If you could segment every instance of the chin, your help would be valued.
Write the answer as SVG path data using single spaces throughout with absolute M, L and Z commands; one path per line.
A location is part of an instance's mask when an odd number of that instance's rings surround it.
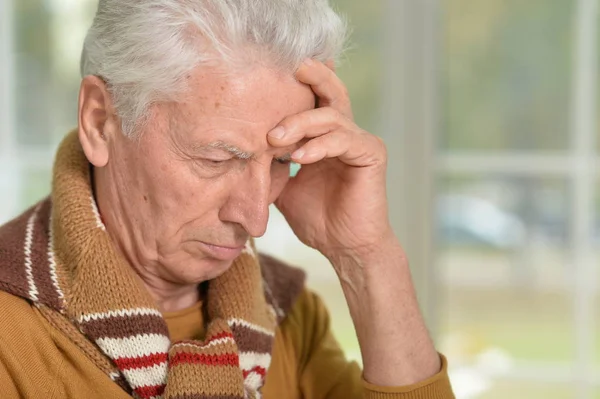
M 173 274 L 176 279 L 185 284 L 199 284 L 203 282 L 212 280 L 222 275 L 232 266 L 233 262 L 220 260 L 210 259 L 205 258 L 199 261 L 197 260 L 186 262 L 189 266 L 182 270 L 178 270 Z
M 233 261 L 211 260 L 212 267 L 208 271 L 208 277 L 203 281 L 214 279 L 222 275 L 230 269 L 233 264 Z

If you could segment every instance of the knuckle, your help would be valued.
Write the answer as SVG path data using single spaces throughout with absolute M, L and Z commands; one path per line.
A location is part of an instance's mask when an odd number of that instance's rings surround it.
M 370 134 L 374 139 L 377 144 L 380 148 L 385 150 L 387 147 L 386 143 L 385 143 L 384 139 L 379 136 L 373 135 Z M 366 133 L 368 134 L 370 133 Z
M 381 156 L 384 161 L 385 159 L 386 161 L 388 152 L 386 143 L 385 143 L 384 139 L 378 136 L 372 135 L 374 138 L 376 144 L 377 152 L 382 155 Z
M 324 107 L 319 109 L 322 114 L 323 118 L 329 120 L 333 121 L 337 124 L 341 123 L 342 117 L 338 110 L 334 108 L 329 106 L 330 107 Z
M 372 159 L 373 163 L 380 164 L 385 164 L 387 161 L 387 147 L 384 140 L 380 137 L 372 134 L 363 130 L 359 134 L 360 139 L 359 142 L 362 147 L 371 149 Z
M 332 107 L 328 107 L 327 110 L 328 113 L 330 118 L 338 122 L 341 122 L 343 119 L 343 117 L 339 110 L 336 109 Z
M 348 103 L 350 100 L 350 94 L 349 90 L 346 85 L 342 84 L 341 83 L 340 92 L 341 94 L 343 99 L 345 99 Z

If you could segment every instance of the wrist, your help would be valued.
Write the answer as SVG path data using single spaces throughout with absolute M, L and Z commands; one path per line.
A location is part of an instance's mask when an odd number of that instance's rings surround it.
M 340 253 L 331 260 L 338 274 L 359 341 L 363 360 L 365 380 L 379 385 L 392 386 L 409 385 L 426 379 L 439 371 L 439 357 L 432 342 L 419 309 L 405 253 L 396 239 L 382 241 L 382 245 L 370 251 L 361 253 Z
M 388 225 L 387 227 L 381 228 L 377 234 L 370 234 L 366 236 L 352 238 L 338 238 L 339 245 L 318 249 L 331 261 L 338 260 L 370 258 L 383 250 L 400 246 L 399 242 L 392 228 Z M 340 244 L 345 241 L 345 245 Z
M 377 250 L 373 247 L 371 251 L 338 253 L 329 259 L 337 274 L 352 316 L 358 331 L 365 321 L 371 319 L 382 303 L 389 301 L 412 302 L 415 297 L 407 259 L 405 253 L 397 239 L 383 240 Z
M 376 279 L 380 276 L 387 274 L 395 269 L 404 269 L 408 268 L 408 260 L 404 251 L 400 243 L 393 233 L 389 233 L 383 236 L 374 244 L 367 245 L 335 251 L 326 256 L 334 268 L 339 278 L 359 277 L 363 278 Z

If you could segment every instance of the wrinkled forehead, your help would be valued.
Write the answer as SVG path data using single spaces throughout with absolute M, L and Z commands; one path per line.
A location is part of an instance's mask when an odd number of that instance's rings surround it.
M 315 96 L 310 87 L 297 81 L 293 74 L 262 67 L 251 68 L 240 71 L 230 71 L 219 68 L 197 68 L 187 76 L 187 90 L 181 99 L 170 107 L 170 126 L 169 133 L 181 146 L 188 147 L 202 146 L 213 141 L 225 142 L 250 153 L 258 153 L 270 149 L 266 138 L 269 131 L 287 117 L 313 109 L 315 105 Z
M 218 116 L 224 118 L 241 118 L 248 122 L 275 126 L 285 117 L 311 109 L 315 107 L 315 97 L 310 87 L 297 81 L 293 74 L 262 66 L 232 70 L 220 67 L 197 68 L 190 73 L 187 78 L 188 91 L 182 109 L 188 112 L 188 116 L 200 115 L 205 116 Z

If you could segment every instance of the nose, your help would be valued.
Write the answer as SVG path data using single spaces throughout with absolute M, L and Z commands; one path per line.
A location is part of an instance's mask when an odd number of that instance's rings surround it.
M 231 189 L 231 193 L 225 205 L 221 208 L 220 217 L 222 221 L 239 224 L 251 237 L 260 237 L 264 235 L 266 231 L 269 216 L 269 212 L 271 185 L 271 171 L 270 164 L 266 165 L 255 161 L 247 167 L 245 173 L 241 174 Z

